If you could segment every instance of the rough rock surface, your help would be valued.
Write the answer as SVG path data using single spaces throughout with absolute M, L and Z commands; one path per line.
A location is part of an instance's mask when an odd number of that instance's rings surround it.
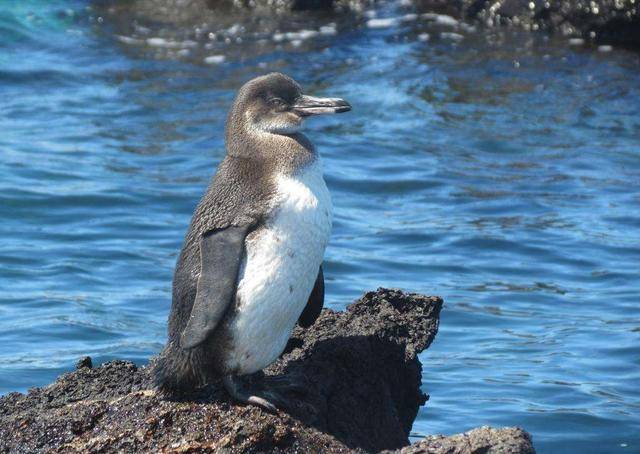
M 477 21 L 486 26 L 511 25 L 531 30 L 545 30 L 571 36 L 579 36 L 588 41 L 631 47 L 640 48 L 640 3 L 636 0 L 506 0 L 500 1 L 478 0 L 413 0 L 421 12 L 436 12 L 445 13 L 473 21 Z
M 376 451 L 401 448 L 408 445 L 408 435 L 418 409 L 427 399 L 420 390 L 422 367 L 416 355 L 430 345 L 437 332 L 442 299 L 393 290 L 381 289 L 366 294 L 343 312 L 325 310 L 314 326 L 307 330 L 297 329 L 282 357 L 262 374 L 250 378 L 256 387 L 269 382 L 274 386 L 283 375 L 303 386 L 306 391 L 293 396 L 296 404 L 276 415 L 269 414 L 258 408 L 235 405 L 216 383 L 172 402 L 150 390 L 149 368 L 123 361 L 114 361 L 92 369 L 90 358 L 81 360 L 76 371 L 63 375 L 51 385 L 31 390 L 28 394 L 12 393 L 0 399 L 0 452 L 113 452 L 117 451 L 208 452 L 225 448 L 253 452 L 274 451 L 327 452 Z M 531 452 L 532 447 L 527 435 L 521 435 L 521 444 L 511 452 Z M 451 441 L 449 446 L 459 446 L 461 450 L 448 452 L 468 452 L 469 438 Z M 435 446 L 444 446 L 449 438 L 430 437 Z M 485 439 L 502 443 L 498 430 L 495 437 Z
M 475 454 L 479 453 L 488 454 L 518 453 L 525 454 L 531 454 L 535 453 L 529 434 L 520 428 L 507 428 L 497 429 L 489 427 L 481 427 L 468 432 L 447 437 L 442 435 L 430 436 L 398 451 L 397 454 L 418 454 L 422 453 L 437 454 Z

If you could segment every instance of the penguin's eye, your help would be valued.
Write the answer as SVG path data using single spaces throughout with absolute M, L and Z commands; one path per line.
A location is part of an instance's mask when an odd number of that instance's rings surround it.
M 274 108 L 280 110 L 284 110 L 287 106 L 286 102 L 282 99 L 277 97 L 269 99 L 269 104 Z

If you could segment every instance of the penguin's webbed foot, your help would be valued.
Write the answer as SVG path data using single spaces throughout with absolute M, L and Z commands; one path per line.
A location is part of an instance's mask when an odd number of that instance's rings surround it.
M 272 414 L 278 412 L 276 406 L 263 397 L 251 394 L 251 393 L 241 389 L 241 385 L 237 382 L 233 376 L 227 376 L 223 378 L 223 384 L 228 394 L 235 400 L 242 403 L 259 406 Z
M 306 387 L 291 378 L 287 376 L 267 376 L 263 375 L 258 381 L 258 383 L 252 383 L 253 392 L 243 389 L 239 381 L 238 377 L 228 376 L 223 379 L 223 383 L 227 391 L 232 398 L 240 402 L 258 406 L 272 413 L 276 413 L 276 408 L 290 409 L 296 406 L 295 399 L 291 399 L 292 396 L 304 396 L 307 391 Z
M 265 375 L 262 380 L 263 386 L 277 396 L 292 395 L 302 396 L 306 395 L 308 391 L 307 387 L 288 375 L 270 376 Z M 287 399 L 283 397 L 279 398 L 286 401 Z

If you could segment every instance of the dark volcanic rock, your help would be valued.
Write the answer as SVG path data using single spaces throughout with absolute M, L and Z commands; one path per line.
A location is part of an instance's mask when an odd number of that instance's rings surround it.
M 91 357 L 87 356 L 85 356 L 78 360 L 76 364 L 76 369 L 85 368 L 92 368 L 93 366 Z
M 640 47 L 640 3 L 636 0 L 510 0 L 499 1 L 479 0 L 458 0 L 450 2 L 443 0 L 414 0 L 418 8 L 425 12 L 440 12 L 481 22 L 484 26 L 509 25 L 519 26 L 529 30 L 546 30 L 572 36 L 579 36 L 588 41 L 631 47 Z
M 46 450 L 109 450 L 216 449 L 229 446 L 259 450 L 284 449 L 304 450 L 358 448 L 369 450 L 400 447 L 408 444 L 408 434 L 419 407 L 426 401 L 420 390 L 421 366 L 416 355 L 431 343 L 437 331 L 442 299 L 381 289 L 367 294 L 344 312 L 325 310 L 314 326 L 307 330 L 296 329 L 284 355 L 261 376 L 250 377 L 256 386 L 271 382 L 277 385 L 279 376 L 284 375 L 306 389 L 305 395 L 293 396 L 296 404 L 286 412 L 271 416 L 257 408 L 239 406 L 231 403 L 219 386 L 210 386 L 178 401 L 168 401 L 151 391 L 148 368 L 121 361 L 110 362 L 98 368 L 83 367 L 62 376 L 51 386 L 30 391 L 27 395 L 14 393 L 0 399 L 0 450 L 32 452 Z
M 475 454 L 479 453 L 488 454 L 518 453 L 525 454 L 531 454 L 535 453 L 529 434 L 520 428 L 508 428 L 498 429 L 487 427 L 481 427 L 465 433 L 446 437 L 441 435 L 429 436 L 422 440 L 400 450 L 396 454 L 419 454 L 423 453 L 436 454 Z
M 380 289 L 366 294 L 344 312 L 324 311 L 314 326 L 307 330 L 296 329 L 284 355 L 264 373 L 250 378 L 256 387 L 266 384 L 277 386 L 283 375 L 307 390 L 294 396 L 295 405 L 273 416 L 256 407 L 241 406 L 231 403 L 217 384 L 197 390 L 191 395 L 172 401 L 163 398 L 150 389 L 149 369 L 124 361 L 114 361 L 93 369 L 85 359 L 76 371 L 63 375 L 54 383 L 46 387 L 33 389 L 26 395 L 15 393 L 0 398 L 0 452 L 116 452 L 160 451 L 165 452 L 210 452 L 228 448 L 234 451 L 264 452 L 269 451 L 329 452 L 372 451 L 400 448 L 408 444 L 408 434 L 419 407 L 427 398 L 420 392 L 421 366 L 416 354 L 429 346 L 436 334 L 442 299 L 393 290 Z M 465 439 L 450 445 L 462 446 L 462 453 L 471 444 Z M 450 438 L 426 438 L 442 445 Z M 502 443 L 497 435 L 493 440 Z

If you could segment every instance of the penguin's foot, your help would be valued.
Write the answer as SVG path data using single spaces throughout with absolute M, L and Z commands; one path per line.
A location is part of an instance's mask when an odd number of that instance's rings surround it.
M 240 385 L 233 376 L 227 376 L 223 378 L 223 384 L 228 394 L 235 400 L 242 403 L 259 406 L 260 407 L 271 413 L 276 413 L 277 409 L 276 406 L 264 398 L 242 390 Z
M 275 400 L 288 400 L 280 396 L 291 395 L 295 395 L 299 397 L 307 395 L 308 388 L 292 377 L 288 375 L 270 376 L 265 375 L 262 380 L 262 386 L 270 390 L 270 393 L 278 396 Z
M 240 377 L 228 376 L 223 379 L 224 386 L 230 396 L 237 401 L 247 404 L 255 405 L 261 407 L 270 412 L 275 413 L 277 408 L 292 410 L 300 406 L 301 402 L 299 398 L 304 397 L 308 392 L 308 388 L 302 384 L 296 378 L 287 375 L 271 376 L 260 373 L 248 378 L 249 386 L 252 391 L 248 391 L 242 386 Z

